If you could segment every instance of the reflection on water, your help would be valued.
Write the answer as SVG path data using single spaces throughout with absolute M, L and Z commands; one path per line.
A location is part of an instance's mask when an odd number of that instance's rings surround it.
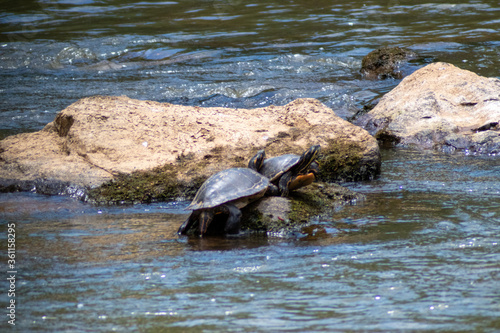
M 494 332 L 500 328 L 498 313 L 500 262 L 500 167 L 494 158 L 457 156 L 398 149 L 383 151 L 383 168 L 381 177 L 373 182 L 349 184 L 353 189 L 367 194 L 367 200 L 357 205 L 341 207 L 333 216 L 319 218 L 295 238 L 267 237 L 261 234 L 245 234 L 228 237 L 196 238 L 178 237 L 175 232 L 187 215 L 185 203 L 143 205 L 123 207 L 92 207 L 68 198 L 53 198 L 27 194 L 1 194 L 0 199 L 2 238 L 5 234 L 6 222 L 15 222 L 18 269 L 17 294 L 19 331 L 85 331 L 88 327 L 100 331 L 206 331 L 210 332 L 231 331 L 267 332 L 272 331 L 385 331 L 396 330 L 439 331 L 477 331 Z M 17 201 L 21 216 L 15 215 Z M 0 288 L 7 288 L 6 281 L 1 281 Z
M 151 257 L 170 255 L 179 255 L 175 247 L 165 247 L 153 245 L 168 239 L 172 239 L 177 231 L 177 227 L 182 221 L 182 216 L 177 215 L 152 213 L 136 215 L 128 214 L 123 219 L 114 215 L 108 216 L 97 215 L 91 216 L 82 216 L 66 221 L 48 221 L 44 223 L 31 223 L 21 226 L 20 232 L 30 235 L 29 242 L 29 247 L 21 241 L 19 245 L 22 248 L 28 248 L 35 252 L 27 251 L 25 255 L 43 257 L 47 254 L 49 258 L 58 257 L 67 258 L 68 263 L 90 262 L 100 264 L 113 260 L 124 261 L 137 261 Z M 47 238 L 51 240 L 47 243 Z

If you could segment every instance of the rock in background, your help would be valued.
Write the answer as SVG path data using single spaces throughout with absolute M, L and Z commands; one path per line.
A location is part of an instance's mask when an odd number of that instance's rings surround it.
M 410 60 L 415 59 L 418 57 L 416 53 L 408 49 L 400 47 L 382 47 L 371 52 L 362 59 L 362 66 L 360 72 L 366 79 L 386 79 L 391 78 L 396 79 L 400 79 L 407 75 L 407 71 L 404 65 Z
M 357 119 L 356 123 L 366 129 L 380 141 L 406 145 L 410 144 L 425 148 L 441 149 L 447 152 L 452 152 L 456 150 L 479 154 L 500 154 L 500 80 L 496 78 L 486 78 L 446 63 L 433 63 L 422 68 L 402 80 L 398 86 L 384 96 L 373 110 Z

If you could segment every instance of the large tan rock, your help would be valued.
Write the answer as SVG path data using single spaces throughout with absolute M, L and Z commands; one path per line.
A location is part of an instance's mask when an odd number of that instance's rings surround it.
M 486 78 L 446 63 L 433 63 L 422 68 L 407 77 L 395 88 L 384 96 L 373 110 L 359 118 L 356 123 L 366 129 L 380 140 L 391 141 L 402 144 L 414 144 L 426 148 L 439 148 L 447 151 L 462 150 L 473 153 L 496 154 L 500 153 L 500 129 L 498 125 L 500 121 L 500 80 L 496 78 Z
M 256 109 L 207 108 L 183 106 L 119 97 L 96 96 L 77 101 L 62 111 L 40 132 L 16 135 L 0 141 L 0 185 L 26 189 L 19 185 L 19 180 L 31 186 L 33 181 L 40 183 L 40 179 L 73 185 L 83 188 L 96 187 L 111 179 L 123 179 L 123 175 L 137 174 L 133 171 L 156 170 L 165 178 L 158 180 L 148 171 L 145 177 L 139 176 L 141 184 L 127 184 L 141 192 L 149 191 L 144 182 L 152 183 L 158 193 L 172 190 L 172 186 L 158 183 L 197 184 L 212 174 L 225 168 L 236 166 L 246 166 L 250 157 L 259 149 L 265 148 L 268 157 L 286 153 L 300 153 L 313 144 L 321 144 L 323 153 L 322 174 L 326 180 L 343 179 L 355 180 L 371 178 L 380 171 L 379 149 L 376 140 L 364 130 L 345 121 L 335 115 L 333 111 L 314 99 L 300 99 L 284 106 L 272 106 Z M 124 185 L 119 184 L 119 189 L 123 192 Z M 170 197 L 183 194 L 178 191 Z

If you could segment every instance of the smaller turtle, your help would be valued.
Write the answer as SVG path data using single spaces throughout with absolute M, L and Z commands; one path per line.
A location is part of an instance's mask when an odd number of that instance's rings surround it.
M 271 183 L 277 185 L 281 196 L 288 196 L 288 192 L 310 184 L 315 180 L 319 167 L 315 160 L 320 150 L 320 145 L 313 145 L 301 155 L 289 154 L 282 155 L 267 159 L 265 159 L 258 171 L 263 175 L 269 179 Z M 260 152 L 251 159 L 257 159 Z
M 207 231 L 207 229 L 216 214 L 224 213 L 228 215 L 227 219 L 225 223 L 224 232 L 230 234 L 234 234 L 239 232 L 240 228 L 241 209 L 249 203 L 258 199 L 266 193 L 270 184 L 268 179 L 256 171 L 249 168 L 231 168 L 219 172 L 213 175 L 204 182 L 196 194 L 195 197 L 187 209 L 193 211 L 188 218 L 180 227 L 178 231 L 179 234 L 186 234 L 198 221 L 199 225 L 199 231 L 201 238 Z M 263 155 L 256 156 L 252 160 L 252 167 L 257 168 L 261 165 L 264 157 Z

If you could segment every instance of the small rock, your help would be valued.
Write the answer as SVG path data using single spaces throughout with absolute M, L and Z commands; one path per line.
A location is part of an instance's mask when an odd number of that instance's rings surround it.
M 242 229 L 247 229 L 257 231 L 264 231 L 271 235 L 278 235 L 285 236 L 302 232 L 303 228 L 309 226 L 312 218 L 321 215 L 331 215 L 339 205 L 350 204 L 365 200 L 365 196 L 339 185 L 324 183 L 314 183 L 310 185 L 293 192 L 287 198 L 279 197 L 265 197 L 253 203 L 242 209 Z
M 401 64 L 408 62 L 408 61 L 417 57 L 416 53 L 405 48 L 397 47 L 383 47 L 371 52 L 363 58 L 362 63 L 361 72 L 363 76 L 369 79 L 384 79 L 389 78 L 400 79 L 404 76 L 401 70 Z

